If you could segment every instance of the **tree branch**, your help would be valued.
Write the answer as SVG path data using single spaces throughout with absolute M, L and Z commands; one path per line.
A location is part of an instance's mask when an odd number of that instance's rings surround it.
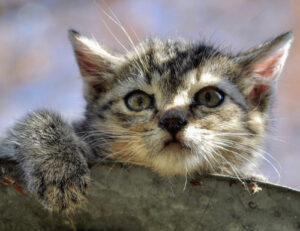
M 68 217 L 55 214 L 50 216 L 48 211 L 44 210 L 38 202 L 27 193 L 23 195 L 11 185 L 1 184 L 0 189 L 0 230 L 133 230 L 182 230 L 186 231 L 195 230 L 300 230 L 300 192 L 292 189 L 265 183 L 257 183 L 263 190 L 253 195 L 249 191 L 255 185 L 248 183 L 249 192 L 236 178 L 231 177 L 211 175 L 193 178 L 164 178 L 157 175 L 150 170 L 135 166 L 124 166 L 119 164 L 95 166 L 92 170 L 92 183 L 88 195 L 88 201 L 76 213 Z M 4 161 L 0 161 L 1 170 L 17 178 L 16 182 L 19 184 L 19 177 L 15 170 L 16 163 Z

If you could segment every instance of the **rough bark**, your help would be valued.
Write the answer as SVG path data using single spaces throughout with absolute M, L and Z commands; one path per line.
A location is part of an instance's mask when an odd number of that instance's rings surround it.
M 265 183 L 259 183 L 262 191 L 253 195 L 235 178 L 223 176 L 201 176 L 186 179 L 182 178 L 161 178 L 150 170 L 134 166 L 126 167 L 116 164 L 114 165 L 105 165 L 94 167 L 92 171 L 92 177 L 93 181 L 88 194 L 88 201 L 74 214 L 68 216 L 55 214 L 51 214 L 42 208 L 40 204 L 26 192 L 23 196 L 13 185 L 1 184 L 0 189 L 0 230 L 99 230 L 147 230 L 151 231 L 168 230 L 188 231 L 193 230 L 266 230 L 300 230 L 300 192 L 292 189 Z M 2 173 L 5 173 L 10 165 L 10 174 L 16 179 L 18 184 L 22 184 L 13 164 L 1 161 L 0 166 Z M 247 183 L 250 190 L 253 184 Z

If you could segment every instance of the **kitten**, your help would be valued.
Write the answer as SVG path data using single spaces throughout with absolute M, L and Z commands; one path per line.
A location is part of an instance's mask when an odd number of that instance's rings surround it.
M 170 41 L 150 40 L 134 48 L 134 51 L 125 55 L 115 54 L 107 51 L 95 41 L 87 38 L 72 30 L 69 34 L 84 83 L 84 95 L 87 102 L 85 119 L 70 125 L 57 114 L 46 110 L 31 113 L 13 127 L 1 142 L 0 149 L 0 157 L 16 161 L 24 176 L 29 191 L 38 197 L 45 207 L 53 211 L 69 211 L 83 201 L 90 180 L 88 163 L 93 164 L 107 159 L 119 162 L 136 164 L 150 168 L 162 175 L 183 175 L 196 173 L 219 173 L 241 177 L 251 175 L 258 159 L 262 157 L 261 147 L 263 143 L 268 123 L 268 114 L 275 91 L 276 84 L 289 50 L 293 37 L 290 31 L 245 52 L 235 55 L 227 54 L 213 47 L 200 43 L 189 43 L 181 41 Z

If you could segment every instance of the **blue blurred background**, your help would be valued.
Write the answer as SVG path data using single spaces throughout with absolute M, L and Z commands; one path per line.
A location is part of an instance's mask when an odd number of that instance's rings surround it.
M 92 36 L 102 43 L 114 50 L 125 52 L 114 38 L 115 35 L 126 47 L 130 48 L 128 40 L 122 31 L 104 12 L 119 19 L 135 43 L 148 37 L 156 37 L 169 38 L 181 37 L 194 40 L 205 39 L 234 51 L 244 50 L 258 43 L 291 29 L 295 32 L 295 40 L 280 81 L 277 99 L 273 113 L 275 118 L 271 134 L 266 145 L 268 153 L 272 155 L 274 159 L 268 157 L 271 163 L 279 170 L 281 175 L 279 183 L 300 189 L 300 152 L 300 107 L 299 103 L 300 91 L 300 56 L 300 1 L 294 0 L 232 0 L 228 1 L 220 0 L 191 0 L 187 1 L 177 0 L 108 0 L 104 1 L 88 0 L 0 0 L 0 135 L 4 131 L 27 112 L 40 108 L 50 108 L 58 111 L 69 120 L 81 118 L 84 106 L 82 95 L 82 84 L 77 66 L 67 36 L 67 29 L 74 28 L 88 36 Z M 266 161 L 262 166 L 262 170 L 274 183 L 279 180 L 274 169 Z

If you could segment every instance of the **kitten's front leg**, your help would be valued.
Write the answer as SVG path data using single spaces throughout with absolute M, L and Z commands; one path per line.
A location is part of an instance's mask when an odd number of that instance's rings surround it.
M 84 201 L 85 195 L 90 179 L 89 171 L 85 156 L 88 150 L 85 144 L 79 140 L 70 126 L 66 123 L 57 115 L 46 111 L 29 114 L 25 119 L 19 122 L 9 133 L 7 137 L 1 144 L 0 153 L 0 157 L 5 157 L 18 162 L 24 175 L 28 190 L 35 195 L 47 209 L 58 212 L 65 211 L 70 211 L 77 205 Z

